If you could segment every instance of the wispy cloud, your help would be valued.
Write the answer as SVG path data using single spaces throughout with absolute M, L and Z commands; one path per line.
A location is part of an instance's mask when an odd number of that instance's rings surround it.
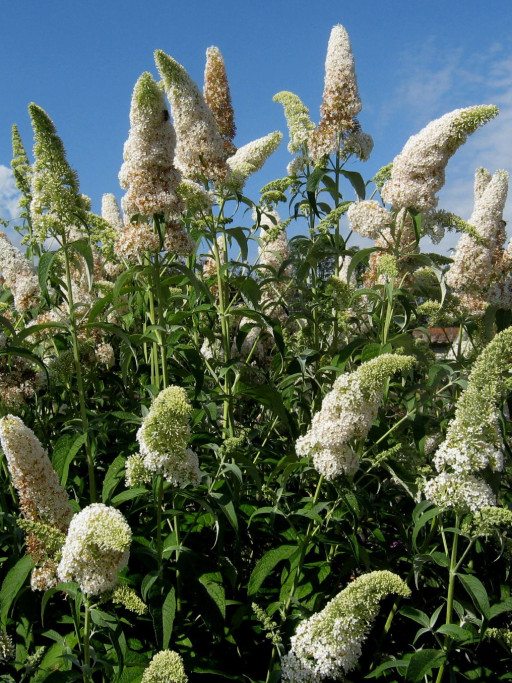
M 449 162 L 446 175 L 446 184 L 440 195 L 440 206 L 455 212 L 467 219 L 472 212 L 473 200 L 473 179 L 475 170 L 482 166 L 492 171 L 503 168 L 511 171 L 512 149 L 512 59 L 508 50 L 498 42 L 476 52 L 470 52 L 465 48 L 440 46 L 433 38 L 425 41 L 420 50 L 404 51 L 398 86 L 383 110 L 384 122 L 390 121 L 399 116 L 404 126 L 415 133 L 430 121 L 453 109 L 479 104 L 496 104 L 500 110 L 500 115 L 474 134 Z M 505 218 L 512 222 L 511 198 L 505 210 Z
M 13 174 L 11 169 L 4 165 L 0 165 L 0 217 L 9 220 L 16 218 L 19 214 L 19 208 L 18 204 L 20 195 L 16 187 Z

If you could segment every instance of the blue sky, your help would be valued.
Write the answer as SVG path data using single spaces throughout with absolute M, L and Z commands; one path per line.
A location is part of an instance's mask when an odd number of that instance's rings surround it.
M 500 116 L 470 138 L 450 162 L 440 205 L 467 218 L 471 214 L 473 177 L 476 167 L 512 169 L 512 4 L 506 0 L 488 0 L 486 4 L 472 0 L 395 0 L 363 0 L 358 3 L 324 0 L 320 3 L 303 0 L 223 0 L 156 0 L 144 3 L 133 0 L 38 1 L 2 2 L 0 142 L 0 215 L 8 219 L 16 210 L 9 169 L 11 157 L 11 125 L 17 122 L 27 150 L 32 150 L 32 133 L 26 106 L 33 100 L 50 114 L 66 147 L 71 166 L 78 171 L 82 191 L 91 197 L 94 211 L 100 211 L 102 193 L 109 192 L 122 196 L 117 177 L 129 128 L 129 108 L 133 85 L 143 70 L 156 74 L 152 51 L 160 48 L 181 62 L 201 87 L 207 46 L 218 45 L 226 61 L 238 131 L 236 142 L 240 146 L 277 128 L 286 134 L 281 148 L 248 186 L 248 195 L 257 200 L 257 190 L 269 180 L 285 175 L 288 161 L 286 126 L 281 106 L 271 100 L 280 89 L 296 92 L 310 109 L 313 120 L 318 120 L 323 87 L 325 55 L 331 27 L 341 22 L 350 34 L 363 108 L 360 118 L 364 130 L 372 135 L 376 145 L 369 161 L 354 167 L 368 179 L 399 152 L 408 138 L 436 117 L 456 108 L 489 102 L 500 106 Z M 512 232 L 512 212 L 509 207 L 504 213 Z

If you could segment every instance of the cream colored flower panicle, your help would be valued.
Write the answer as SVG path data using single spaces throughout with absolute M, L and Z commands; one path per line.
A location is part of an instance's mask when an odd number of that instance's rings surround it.
M 224 143 L 226 157 L 236 153 L 236 146 L 232 143 L 236 133 L 236 129 L 230 91 L 223 57 L 218 47 L 212 46 L 206 50 L 206 63 L 204 77 L 204 98 L 213 115 Z
M 427 211 L 436 207 L 438 202 L 437 193 L 445 183 L 445 169 L 450 158 L 466 140 L 468 136 L 498 114 L 498 108 L 492 105 L 479 105 L 463 109 L 457 109 L 431 122 L 417 134 L 409 138 L 401 153 L 394 160 L 390 179 L 383 186 L 381 193 L 383 200 L 397 208 L 406 207 L 421 211 Z
M 167 90 L 177 137 L 176 164 L 185 178 L 202 181 L 202 179 L 223 181 L 226 176 L 224 141 L 220 133 L 214 117 L 197 86 L 182 65 L 161 50 L 156 50 L 155 55 L 156 64 Z
M 345 680 L 345 675 L 354 669 L 361 654 L 363 644 L 379 611 L 379 601 L 390 594 L 408 597 L 411 592 L 406 583 L 397 575 L 388 571 L 375 571 L 358 577 L 328 603 L 324 609 L 298 625 L 296 634 L 291 638 L 291 650 L 282 660 L 283 680 L 292 683 L 317 683 L 323 679 L 334 680 Z
M 353 475 L 359 467 L 359 460 L 356 452 L 350 442 L 354 438 L 365 439 L 376 417 L 383 394 L 385 382 L 394 373 L 411 368 L 415 359 L 411 356 L 384 354 L 362 364 L 355 372 L 341 375 L 335 382 L 332 391 L 325 396 L 320 411 L 314 415 L 311 426 L 307 433 L 296 441 L 296 452 L 299 457 L 313 457 L 314 466 L 321 475 L 330 480 L 342 474 Z
M 280 269 L 284 261 L 290 258 L 290 250 L 287 237 L 285 224 L 281 223 L 281 219 L 275 210 L 268 210 L 261 214 L 260 226 L 260 244 L 258 250 L 258 256 L 257 263 L 271 268 L 277 273 Z M 283 274 L 286 278 L 291 275 L 291 266 L 289 266 Z M 285 282 L 276 283 L 276 285 L 282 285 L 287 286 Z
M 57 474 L 39 440 L 30 428 L 26 426 L 20 418 L 12 415 L 8 415 L 0 419 L 0 440 L 7 462 L 14 486 L 17 490 L 20 502 L 20 507 L 27 520 L 43 522 L 62 531 L 66 531 L 72 514 L 67 493 L 60 484 Z
M 144 467 L 151 472 L 163 475 L 165 479 L 176 486 L 183 487 L 191 483 L 197 485 L 201 478 L 197 455 L 187 447 L 190 436 L 189 419 L 192 409 L 184 389 L 176 386 L 171 386 L 161 391 L 154 401 L 137 434 L 137 438 L 140 448 L 140 454 L 143 458 Z
M 316 130 L 311 133 L 309 139 L 309 148 L 311 156 L 315 161 L 337 150 L 339 143 L 339 136 L 343 133 L 350 132 L 354 126 L 354 119 L 361 110 L 361 103 L 358 90 L 353 56 L 349 38 L 345 28 L 341 25 L 336 25 L 332 29 L 328 45 L 325 67 L 325 75 L 323 99 L 321 110 L 322 118 Z
M 115 194 L 107 193 L 102 196 L 102 207 L 101 212 L 102 218 L 106 221 L 117 231 L 122 231 L 124 226 L 123 219 Z
M 498 420 L 498 405 L 507 390 L 507 376 L 512 355 L 512 328 L 508 328 L 495 336 L 477 359 L 469 376 L 467 387 L 458 400 L 454 419 L 449 424 L 445 439 L 435 453 L 434 464 L 439 474 L 425 485 L 425 497 L 441 507 L 475 512 L 485 506 L 495 505 L 496 498 L 491 488 L 481 476 L 482 471 L 499 472 L 503 471 L 503 451 L 504 447 Z
M 347 213 L 350 229 L 365 237 L 372 239 L 376 239 L 379 234 L 390 228 L 392 220 L 391 214 L 378 202 L 374 200 L 365 200 L 367 201 L 356 202 L 351 204 Z
M 0 419 L 0 442 L 6 458 L 13 485 L 17 490 L 21 510 L 28 525 L 26 541 L 27 550 L 36 565 L 32 572 L 31 582 L 33 590 L 45 590 L 57 584 L 55 553 L 60 548 L 48 539 L 61 537 L 67 531 L 72 512 L 67 494 L 62 486 L 45 450 L 33 432 L 17 417 L 8 415 Z
M 40 289 L 39 282 L 36 270 L 27 258 L 15 247 L 11 243 L 4 233 L 0 231 L 0 271 L 7 285 L 11 289 L 14 299 L 14 306 L 19 312 L 23 312 L 37 305 L 40 297 Z
M 141 683 L 187 683 L 188 678 L 185 672 L 182 659 L 179 654 L 173 651 L 163 650 L 154 655 L 142 676 Z
M 94 503 L 85 508 L 72 518 L 66 540 L 62 550 L 62 557 L 57 569 L 58 576 L 62 582 L 76 581 L 83 592 L 89 595 L 98 595 L 111 589 L 118 583 L 118 573 L 127 565 L 132 534 L 128 524 L 120 511 L 100 503 Z
M 228 174 L 226 185 L 237 192 L 242 190 L 248 177 L 261 169 L 266 160 L 277 148 L 281 142 L 283 136 L 281 132 L 276 131 L 251 142 L 238 149 L 235 155 L 231 157 L 227 160 Z
M 509 308 L 512 302 L 505 288 L 508 272 L 508 265 L 504 263 L 504 232 L 500 227 L 508 191 L 509 175 L 506 170 L 498 170 L 492 175 L 485 169 L 477 169 L 475 176 L 475 200 L 473 212 L 468 223 L 475 228 L 481 240 L 476 240 L 471 234 L 463 234 L 459 240 L 452 264 L 446 276 L 446 281 L 462 299 L 463 304 L 471 308 L 484 308 L 487 303 L 494 303 Z
M 124 161 L 119 174 L 120 185 L 127 192 L 122 200 L 123 211 L 129 217 L 135 214 L 139 214 L 150 217 L 155 214 L 176 214 L 184 207 L 176 192 L 176 187 L 181 179 L 181 175 L 174 165 L 174 156 L 176 144 L 176 137 L 165 102 L 164 94 L 149 72 L 140 76 L 135 86 L 132 99 L 130 114 L 131 130 L 124 147 Z

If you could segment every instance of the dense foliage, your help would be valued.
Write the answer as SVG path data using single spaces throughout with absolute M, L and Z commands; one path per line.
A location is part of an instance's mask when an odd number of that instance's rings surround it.
M 269 681 L 494 681 L 511 679 L 512 613 L 510 589 L 512 512 L 509 407 L 512 355 L 510 263 L 502 218 L 509 174 L 476 171 L 474 212 L 469 222 L 435 208 L 447 161 L 468 136 L 498 113 L 493 106 L 472 107 L 449 113 L 412 137 L 394 163 L 367 182 L 352 166 L 369 155 L 373 144 L 356 119 L 361 108 L 350 45 L 343 27 L 336 26 L 329 41 L 322 118 L 317 126 L 296 94 L 282 92 L 274 98 L 284 106 L 293 157 L 286 177 L 266 184 L 257 203 L 242 193 L 247 176 L 259 170 L 283 137 L 274 132 L 238 149 L 224 64 L 217 48 L 208 49 L 204 96 L 182 66 L 160 50 L 155 54 L 163 85 L 145 72 L 135 86 L 120 181 L 125 192 L 121 213 L 114 195 L 104 195 L 102 217 L 92 214 L 51 119 L 34 103 L 29 108 L 36 139 L 31 163 L 15 126 L 13 170 L 20 193 L 22 253 L 3 236 L 0 241 L 0 267 L 4 283 L 0 299 L 0 445 L 0 680 L 41 682 Z M 423 236 L 438 239 L 446 228 L 463 231 L 455 259 L 419 252 Z M 372 248 L 358 249 L 353 231 L 376 241 Z

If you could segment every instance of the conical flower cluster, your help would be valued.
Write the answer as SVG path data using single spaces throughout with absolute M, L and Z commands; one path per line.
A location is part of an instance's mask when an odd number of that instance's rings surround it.
M 204 179 L 222 182 L 226 176 L 224 141 L 220 133 L 214 117 L 197 86 L 182 65 L 162 51 L 158 49 L 155 53 L 156 64 L 167 90 L 177 137 L 176 156 L 176 165 L 185 178 L 200 181 Z
M 361 110 L 361 103 L 358 90 L 353 56 L 349 38 L 345 28 L 341 25 L 336 25 L 332 29 L 328 45 L 325 67 L 325 77 L 323 99 L 321 107 L 321 114 L 322 118 L 316 130 L 311 133 L 309 139 L 309 149 L 312 159 L 316 161 L 338 149 L 340 135 L 350 132 L 355 126 L 354 119 Z
M 230 91 L 224 61 L 219 48 L 212 46 L 206 50 L 206 63 L 204 77 L 204 98 L 213 115 L 224 143 L 226 157 L 233 155 L 236 151 L 233 141 L 236 133 L 236 129 Z
M 132 532 L 121 511 L 97 502 L 85 508 L 72 518 L 66 540 L 62 550 L 62 557 L 57 569 L 58 576 L 62 582 L 76 581 L 83 592 L 89 595 L 99 595 L 113 588 L 118 583 L 118 573 L 128 564 Z
M 201 477 L 197 455 L 187 447 L 190 435 L 189 419 L 192 409 L 184 389 L 176 386 L 171 386 L 161 391 L 154 401 L 137 434 L 137 438 L 140 448 L 140 454 L 143 458 L 144 467 L 151 472 L 163 475 L 165 479 L 176 486 L 183 487 L 191 483 L 197 485 Z
M 344 680 L 345 675 L 354 669 L 361 655 L 363 643 L 379 611 L 379 603 L 381 599 L 391 594 L 408 597 L 411 591 L 403 580 L 397 575 L 388 571 L 375 571 L 358 577 L 327 604 L 323 610 L 299 624 L 296 635 L 291 638 L 291 650 L 282 660 L 283 680 L 292 683 L 317 683 L 323 679 L 336 680 Z
M 28 106 L 34 132 L 34 164 L 32 168 L 31 183 L 32 199 L 30 209 L 33 232 L 41 244 L 48 236 L 55 236 L 61 243 L 70 226 L 87 224 L 87 211 L 79 191 L 79 184 L 77 175 L 68 164 L 63 144 L 52 121 L 43 109 L 33 103 Z
M 359 459 L 351 443 L 352 438 L 365 439 L 376 417 L 383 394 L 385 382 L 394 373 L 411 368 L 414 363 L 414 358 L 410 356 L 384 354 L 362 364 L 355 372 L 341 375 L 335 382 L 332 391 L 325 396 L 320 411 L 314 415 L 311 426 L 307 433 L 296 441 L 296 452 L 299 457 L 313 457 L 313 463 L 318 472 L 328 480 L 344 474 L 353 475 L 359 467 Z
M 236 153 L 227 160 L 228 174 L 226 185 L 235 191 L 240 192 L 243 188 L 248 177 L 261 169 L 263 165 L 268 158 L 277 148 L 281 142 L 282 138 L 282 133 L 276 131 L 251 142 L 238 149 Z
M 508 328 L 495 336 L 478 358 L 469 376 L 467 387 L 458 400 L 454 419 L 449 424 L 445 439 L 434 455 L 434 464 L 439 474 L 427 483 L 425 489 L 425 497 L 443 508 L 455 508 L 459 510 L 476 512 L 483 507 L 496 505 L 496 498 L 491 488 L 482 477 L 483 471 L 501 472 L 503 468 L 503 445 L 498 416 L 498 403 L 507 390 L 506 376 L 512 356 L 512 328 Z
M 506 170 L 498 170 L 492 175 L 484 168 L 476 170 L 475 180 L 474 209 L 468 223 L 475 228 L 481 240 L 477 241 L 472 235 L 464 234 L 460 237 L 452 264 L 446 276 L 446 281 L 462 299 L 462 303 L 470 309 L 482 309 L 489 303 L 495 303 L 504 308 L 510 308 L 512 304 L 512 294 L 509 275 L 510 265 L 504 251 L 505 232 L 500 227 L 508 191 L 509 175 Z
M 26 520 L 43 526 L 47 526 L 63 533 L 67 531 L 72 513 L 67 493 L 62 486 L 45 450 L 36 436 L 23 422 L 19 417 L 8 415 L 0 419 L 0 442 L 6 458 L 13 485 L 17 491 L 21 510 Z M 56 565 L 54 559 L 55 548 L 49 548 L 44 539 L 29 531 L 27 538 L 27 549 L 36 564 L 43 565 L 33 570 L 32 583 L 33 588 L 46 589 L 57 583 L 55 573 Z
M 179 654 L 173 651 L 163 650 L 154 655 L 150 663 L 142 675 L 141 683 L 187 683 L 188 679 L 184 669 L 183 662 Z
M 438 204 L 437 192 L 443 187 L 445 180 L 445 169 L 450 158 L 466 140 L 468 136 L 497 115 L 499 110 L 494 105 L 479 105 L 463 109 L 457 109 L 431 122 L 417 134 L 410 137 L 400 154 L 394 159 L 390 178 L 383 187 L 381 193 L 383 200 L 397 209 L 405 207 L 421 211 L 433 210 Z
M 130 115 L 131 127 L 129 137 L 124 146 L 124 161 L 119 174 L 120 186 L 127 191 L 122 201 L 123 212 L 129 217 L 135 214 L 139 214 L 150 217 L 156 214 L 173 214 L 179 212 L 182 207 L 181 201 L 176 194 L 176 187 L 182 177 L 174 165 L 176 137 L 165 102 L 164 94 L 149 72 L 140 76 L 135 86 L 132 99 Z

